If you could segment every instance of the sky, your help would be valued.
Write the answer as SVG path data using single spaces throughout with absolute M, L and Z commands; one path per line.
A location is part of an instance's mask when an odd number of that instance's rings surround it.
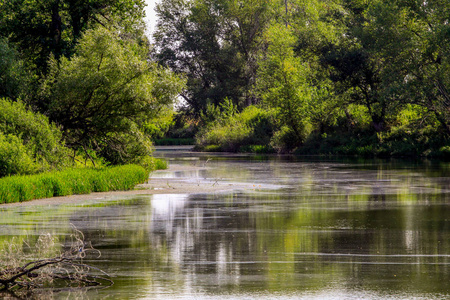
M 147 34 L 151 39 L 151 35 L 155 28 L 156 24 L 156 15 L 154 11 L 155 6 L 158 1 L 159 3 L 159 0 L 146 0 L 146 5 L 147 3 L 146 10 L 146 18 L 145 20 L 147 24 Z

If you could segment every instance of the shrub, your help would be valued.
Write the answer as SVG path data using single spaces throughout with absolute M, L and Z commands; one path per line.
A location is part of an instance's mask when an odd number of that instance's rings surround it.
M 153 146 L 151 140 L 138 129 L 136 124 L 130 122 L 130 132 L 126 133 L 106 133 L 105 135 L 112 143 L 100 148 L 98 152 L 100 156 L 106 160 L 109 163 L 113 165 L 134 164 L 138 164 L 143 159 L 150 156 L 153 150 Z
M 235 120 L 230 120 L 228 124 L 219 125 L 204 133 L 201 139 L 198 140 L 201 145 L 219 145 L 222 151 L 228 151 L 232 152 L 236 151 L 239 147 L 245 143 L 245 141 L 251 133 L 251 128 L 245 124 L 239 123 Z
M 235 152 L 241 150 L 249 150 L 253 147 L 244 147 L 252 145 L 268 145 L 271 137 L 275 129 L 275 125 L 271 112 L 255 106 L 249 106 L 240 113 L 236 113 L 233 109 L 226 109 L 221 116 L 216 117 L 216 121 L 211 121 L 196 136 L 196 145 L 197 149 L 211 151 L 226 151 Z M 216 115 L 218 110 L 209 109 Z
M 8 99 L 0 98 L 0 147 L 2 150 L 0 154 L 0 176 L 19 174 L 28 174 L 67 166 L 70 164 L 69 159 L 68 150 L 62 143 L 62 134 L 58 128 L 54 125 L 49 123 L 48 119 L 43 115 L 34 113 L 26 109 L 25 105 L 21 102 L 14 102 Z
M 195 135 L 198 131 L 199 119 L 189 115 L 186 111 L 182 111 L 177 113 L 174 117 L 174 123 L 169 129 L 166 135 L 167 138 L 182 139 L 192 139 L 193 141 Z M 191 142 L 192 144 L 195 142 Z
M 5 136 L 4 134 L 0 132 L 0 177 L 2 177 L 11 174 L 30 174 L 36 172 L 38 166 L 33 160 L 30 156 L 25 146 L 23 145 L 21 140 L 17 137 L 13 135 L 9 135 Z
M 168 168 L 168 165 L 166 160 L 161 159 L 153 158 L 154 164 L 154 169 L 152 170 L 164 170 Z
M 147 157 L 142 157 L 138 162 L 137 160 L 136 165 L 138 165 L 142 167 L 149 173 L 153 171 L 158 170 L 167 169 L 167 163 L 166 161 L 162 159 L 158 159 L 150 156 L 145 156 Z
M 276 131 L 273 135 L 270 142 L 271 147 L 272 147 L 278 152 L 282 152 L 293 149 L 298 145 L 296 136 L 292 129 L 287 126 L 282 126 L 280 130 Z

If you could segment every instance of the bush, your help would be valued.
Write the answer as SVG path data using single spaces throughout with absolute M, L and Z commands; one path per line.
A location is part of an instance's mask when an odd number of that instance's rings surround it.
M 160 170 L 167 169 L 167 162 L 164 160 L 148 156 L 146 157 L 141 159 L 138 164 L 139 165 L 145 168 L 145 169 L 148 173 L 156 170 Z
M 221 125 L 214 127 L 209 131 L 205 132 L 202 136 L 198 141 L 200 144 L 205 146 L 210 145 L 218 145 L 222 151 L 235 152 L 240 146 L 244 144 L 246 139 L 250 136 L 251 132 L 251 128 L 246 125 L 247 124 L 240 123 L 235 120 L 231 120 L 228 124 Z
M 25 146 L 23 145 L 21 140 L 17 137 L 13 135 L 9 135 L 5 136 L 4 134 L 0 132 L 0 177 L 2 177 L 11 174 L 30 174 L 36 172 L 38 166 L 33 160 L 30 156 Z
M 297 149 L 296 154 L 350 155 L 370 157 L 437 157 L 444 158 L 448 157 L 445 146 L 449 144 L 449 136 L 432 122 L 428 124 L 421 124 L 416 120 L 412 119 L 392 125 L 386 132 L 376 132 L 368 128 L 356 128 L 347 131 L 337 130 L 321 135 L 317 132 L 311 135 L 306 141 L 303 146 Z
M 50 123 L 45 116 L 28 111 L 22 102 L 14 102 L 4 98 L 0 98 L 0 149 L 0 176 L 19 174 L 28 174 L 67 166 L 70 164 L 68 150 L 62 143 L 62 134 L 58 128 Z
M 65 196 L 75 194 L 87 194 L 93 192 L 99 192 L 123 190 L 131 190 L 138 184 L 143 183 L 148 180 L 148 171 L 143 167 L 135 165 L 125 165 L 116 167 L 93 169 L 94 168 L 74 169 L 68 169 L 64 171 L 44 173 L 39 175 L 17 176 L 5 177 L 0 179 L 0 203 L 11 203 L 58 196 Z M 161 162 L 155 162 L 155 165 L 161 166 Z
M 194 137 L 198 131 L 199 119 L 189 115 L 186 111 L 181 111 L 174 115 L 174 123 L 169 129 L 165 136 L 166 138 L 181 139 L 194 139 Z
M 273 135 L 270 142 L 271 147 L 272 147 L 278 152 L 282 152 L 291 150 L 295 148 L 298 144 L 298 139 L 292 129 L 287 126 L 282 126 L 280 130 L 276 131 Z
M 252 147 L 244 147 L 254 145 L 268 145 L 271 137 L 275 129 L 274 121 L 271 112 L 255 106 L 249 106 L 240 113 L 233 112 L 233 109 L 224 110 L 223 115 L 216 117 L 216 121 L 211 121 L 196 136 L 196 147 L 200 150 L 237 152 L 235 151 L 252 149 Z M 217 110 L 211 109 L 216 115 Z

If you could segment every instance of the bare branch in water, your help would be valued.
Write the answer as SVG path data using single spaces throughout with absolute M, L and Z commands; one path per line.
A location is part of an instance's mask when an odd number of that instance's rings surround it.
M 11 242 L 8 248 L 0 251 L 0 291 L 16 291 L 23 288 L 34 289 L 50 286 L 60 286 L 61 282 L 65 282 L 70 286 L 76 285 L 80 287 L 105 286 L 111 286 L 113 282 L 108 274 L 102 270 L 84 263 L 83 260 L 86 256 L 94 254 L 99 258 L 101 254 L 99 250 L 95 249 L 90 242 L 85 242 L 83 233 L 77 229 L 72 225 L 73 231 L 65 251 L 57 250 L 63 248 L 57 244 L 57 239 L 49 234 L 40 236 L 36 244 L 31 253 L 25 253 L 23 249 L 23 245 L 32 248 L 25 242 L 21 242 L 20 245 Z M 46 256 L 51 258 L 42 258 Z

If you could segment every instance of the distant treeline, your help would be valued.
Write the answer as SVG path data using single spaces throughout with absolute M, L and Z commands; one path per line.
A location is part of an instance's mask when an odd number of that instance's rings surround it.
M 448 1 L 356 0 L 257 0 L 247 1 L 225 0 L 161 0 L 157 6 L 158 24 L 151 44 L 145 35 L 144 12 L 145 0 L 101 0 L 83 1 L 67 0 L 25 0 L 0 2 L 0 98 L 3 106 L 13 110 L 18 109 L 25 118 L 16 118 L 8 111 L 0 111 L 0 174 L 27 174 L 77 165 L 145 164 L 152 151 L 152 140 L 164 138 L 195 138 L 198 149 L 230 151 L 289 152 L 321 154 L 448 156 L 450 152 L 450 9 Z M 174 110 L 174 101 L 181 101 L 181 108 Z
M 194 1 L 162 0 L 157 7 L 159 22 L 154 36 L 155 46 L 154 57 L 159 63 L 175 72 L 187 76 L 187 85 L 181 95 L 185 104 L 184 113 L 177 116 L 177 125 L 169 132 L 173 137 L 186 135 L 197 129 L 197 145 L 200 149 L 236 151 L 295 151 L 307 154 L 329 153 L 340 154 L 436 156 L 450 155 L 450 5 L 449 1 L 355 0 L 298 0 L 272 1 L 198 0 Z M 257 106 L 258 112 L 248 106 Z

